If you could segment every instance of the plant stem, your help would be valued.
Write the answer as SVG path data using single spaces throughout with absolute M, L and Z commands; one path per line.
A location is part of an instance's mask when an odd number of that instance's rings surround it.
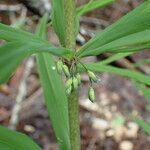
M 74 90 L 68 98 L 68 104 L 69 122 L 70 140 L 71 146 L 71 150 L 80 150 L 80 130 L 79 125 L 80 127 L 79 118 L 79 113 L 78 98 L 78 92 Z M 75 0 L 64 0 L 64 4 L 65 4 L 64 8 L 65 20 L 65 36 L 66 34 L 65 41 L 65 46 L 66 48 L 70 48 L 75 50 L 76 39 L 75 38 L 75 4 Z
M 64 0 L 64 4 L 65 4 L 64 8 L 65 22 L 65 36 L 66 34 L 65 41 L 65 47 L 73 49 L 75 48 L 75 40 L 76 42 L 75 35 L 75 4 L 74 0 Z
M 70 134 L 71 150 L 80 150 L 80 133 L 79 124 L 80 126 L 79 119 L 79 111 L 78 98 L 77 100 L 78 93 L 77 91 L 73 91 L 69 97 L 68 98 L 68 102 L 69 120 Z

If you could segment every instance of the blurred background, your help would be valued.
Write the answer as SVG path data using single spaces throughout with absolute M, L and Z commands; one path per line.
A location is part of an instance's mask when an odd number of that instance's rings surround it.
M 134 115 L 139 117 L 147 122 L 150 122 L 150 91 L 146 90 L 146 91 L 137 83 L 128 79 L 117 75 L 105 73 L 97 74 L 103 81 L 99 84 L 95 84 L 94 87 L 96 91 L 96 95 L 97 99 L 95 103 L 90 102 L 87 97 L 88 81 L 88 77 L 83 74 L 82 79 L 83 84 L 80 90 L 79 104 L 80 106 L 80 121 L 82 144 L 82 150 L 150 150 L 150 138 L 143 128 L 140 121 L 134 122 L 130 116 Z M 58 149 L 55 136 L 49 120 L 48 114 L 44 105 L 42 90 L 40 85 L 39 78 L 34 57 L 31 57 L 23 62 L 11 78 L 7 84 L 0 86 L 0 124 L 25 133 L 31 137 L 45 150 L 56 150 Z M 46 11 L 51 12 L 51 3 L 47 0 L 0 0 L 0 22 L 17 28 L 21 28 L 27 31 L 34 33 L 40 18 Z M 80 23 L 81 24 L 80 33 L 77 38 L 77 44 L 79 48 L 82 45 L 95 35 L 95 33 L 104 29 L 111 24 L 142 3 L 142 0 L 119 0 L 102 9 L 98 9 L 87 14 L 81 18 Z M 128 68 L 134 71 L 134 64 L 138 64 L 142 60 L 150 58 L 150 52 L 146 50 L 127 57 L 113 63 L 111 65 L 123 68 Z M 52 42 L 53 44 L 58 45 L 58 40 L 52 28 L 49 26 L 48 33 L 48 40 Z M 138 67 L 138 71 L 146 74 L 150 74 L 150 64 L 146 63 L 145 64 L 141 63 Z M 100 61 L 110 56 L 107 54 L 96 57 L 89 57 L 84 61 L 91 62 Z M 89 1 L 87 0 L 77 0 L 77 5 L 79 6 Z M 0 44 L 4 43 L 0 40 Z

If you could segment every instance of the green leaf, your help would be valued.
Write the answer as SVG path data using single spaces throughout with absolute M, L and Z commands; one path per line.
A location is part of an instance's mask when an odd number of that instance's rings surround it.
M 55 31 L 57 34 L 62 45 L 64 45 L 65 41 L 65 25 L 64 27 L 65 23 L 65 17 L 63 9 L 64 11 L 64 0 L 52 0 L 52 24 L 55 30 Z
M 99 63 L 91 63 L 93 64 L 88 64 L 84 66 L 88 67 L 86 68 L 92 71 L 99 72 L 105 72 L 112 73 L 123 76 L 133 79 L 137 80 L 138 81 L 147 85 L 150 85 L 150 77 L 139 72 L 133 71 L 127 69 L 123 69 L 111 66 L 106 65 L 102 65 Z
M 114 41 L 104 45 L 105 46 L 102 46 L 96 49 L 88 50 L 90 51 L 85 51 L 84 55 L 85 54 L 87 56 L 92 55 L 96 55 L 106 52 L 116 53 L 120 52 L 118 53 L 127 52 L 133 52 L 138 51 L 142 49 L 145 49 L 150 48 L 150 30 L 146 30 L 141 32 L 140 32 L 126 36 L 122 38 L 115 40 Z
M 55 47 L 51 45 L 48 41 L 44 40 L 43 40 L 35 35 L 31 34 L 32 33 L 25 32 L 21 30 L 10 27 L 6 25 L 0 23 L 0 39 L 1 39 L 11 42 L 16 42 L 20 43 L 19 42 L 26 45 L 30 45 L 32 46 L 31 49 L 34 47 L 36 48 L 34 52 L 39 51 L 43 52 L 41 51 L 41 47 L 43 51 L 46 51 L 51 53 L 55 55 L 59 55 L 59 56 L 61 55 L 66 57 L 68 56 L 69 58 L 72 54 L 71 50 L 69 50 L 65 48 L 60 47 L 60 48 Z
M 150 46 L 149 34 L 150 26 L 150 0 L 147 0 L 142 4 L 138 7 L 132 11 L 115 23 L 105 29 L 103 32 L 99 33 L 79 50 L 77 54 L 80 57 L 82 57 L 90 55 L 97 55 L 102 53 L 106 51 L 113 52 L 124 52 L 138 50 L 141 48 L 146 48 Z
M 24 41 L 28 42 L 27 41 L 32 39 L 32 40 L 34 39 L 34 35 L 28 32 L 23 31 L 19 29 L 16 29 L 12 27 L 5 25 L 1 23 L 0 24 L 0 39 L 2 39 L 8 41 L 21 41 L 19 40 Z
M 49 115 L 51 119 L 52 123 L 58 142 L 59 146 L 61 150 L 68 150 L 70 149 L 69 130 L 68 115 L 68 111 L 67 98 L 65 94 L 64 87 L 61 79 L 57 72 L 56 67 L 54 60 L 54 58 L 49 54 L 50 55 L 44 54 L 38 54 L 37 56 L 38 68 L 42 85 L 45 98 L 45 101 Z M 41 19 L 40 24 L 38 30 L 38 35 L 43 38 L 45 39 L 46 27 L 46 16 Z
M 39 43 L 36 43 L 28 42 L 28 44 L 23 42 L 18 41 L 20 42 L 10 42 L 6 44 L 1 46 L 0 49 L 0 84 L 1 84 L 7 81 L 12 74 L 18 66 L 23 60 L 25 58 L 30 55 L 34 53 L 39 53 L 46 52 L 46 53 L 50 52 L 55 51 L 60 54 L 61 53 L 64 51 L 60 49 L 59 51 L 55 50 L 56 49 L 48 45 L 47 46 L 47 47 Z
M 116 0 L 90 0 L 89 3 L 86 4 L 77 8 L 77 16 L 81 16 L 88 12 L 89 12 L 98 8 L 101 8 L 106 6 L 114 2 Z
M 147 123 L 141 119 L 136 117 L 134 118 L 132 117 L 135 122 L 148 134 L 150 135 L 150 124 L 148 123 Z
M 0 84 L 1 84 L 7 81 L 13 72 L 21 62 L 29 53 L 30 52 L 25 50 L 30 47 L 27 46 L 29 45 L 23 45 L 17 42 L 11 42 L 13 43 L 9 43 L 4 45 L 0 47 Z
M 44 53 L 49 53 L 60 56 L 60 55 L 69 58 L 71 55 L 72 57 L 72 52 L 70 50 L 60 47 L 62 48 L 57 48 L 53 46 L 47 41 L 42 39 L 37 36 L 27 32 L 22 31 L 18 29 L 15 29 L 6 25 L 4 25 L 0 23 L 0 39 L 3 39 L 9 42 L 1 46 L 0 47 L 0 84 L 1 84 L 7 81 L 12 74 L 18 66 L 23 60 L 23 59 L 32 54 L 37 53 L 41 53 L 46 52 Z
M 108 58 L 101 61 L 100 62 L 101 65 L 106 65 L 118 60 L 120 60 L 120 59 L 133 54 L 134 53 L 118 53 L 116 54 L 115 54 L 109 57 Z
M 4 127 L 0 126 L 0 149 L 3 150 L 41 150 L 41 148 L 28 137 L 24 134 L 14 131 L 11 130 Z

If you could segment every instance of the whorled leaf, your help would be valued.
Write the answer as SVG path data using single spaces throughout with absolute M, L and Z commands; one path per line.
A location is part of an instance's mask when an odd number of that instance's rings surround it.
M 68 112 L 67 97 L 66 97 L 62 81 L 60 77 L 57 72 L 56 65 L 53 56 L 49 54 L 38 54 L 37 56 L 38 68 L 42 85 L 45 98 L 45 103 L 47 107 L 48 112 L 56 135 L 60 150 L 68 150 L 70 149 L 69 130 Z M 47 18 L 45 15 L 41 20 L 38 28 L 37 35 L 42 38 L 45 39 L 46 37 L 46 24 Z
M 7 81 L 12 74 L 18 66 L 23 60 L 23 59 L 32 54 L 36 53 L 40 53 L 44 52 L 47 53 L 51 52 L 50 53 L 56 49 L 54 48 L 49 45 L 45 46 L 40 44 L 41 43 L 36 43 L 28 42 L 28 44 L 24 42 L 20 41 L 16 41 L 18 42 L 10 42 L 5 44 L 1 46 L 0 47 L 0 84 L 1 84 Z M 57 51 L 55 54 L 57 53 L 58 55 L 64 51 L 60 49 L 59 51 L 55 50 Z
M 64 9 L 64 0 L 52 0 L 52 24 L 55 30 L 55 31 L 57 34 L 62 45 L 64 45 L 65 41 L 65 28 L 64 23 L 65 25 Z
M 123 58 L 133 54 L 134 53 L 131 52 L 127 53 L 120 53 L 114 54 L 106 59 L 105 59 L 101 61 L 100 62 L 101 65 L 106 65 L 118 60 L 119 60 Z
M 77 53 L 78 57 L 83 57 L 91 55 L 97 55 L 105 52 L 129 52 L 150 47 L 150 38 L 149 34 L 150 26 L 150 0 L 147 0 L 142 4 L 138 7 L 132 11 L 115 23 L 106 28 L 104 31 L 99 33 L 92 39 L 80 49 Z
M 77 8 L 77 16 L 81 16 L 88 12 L 89 12 L 98 8 L 100 8 L 108 5 L 114 2 L 116 0 L 90 0 L 90 2 L 84 5 Z
M 112 73 L 126 77 L 130 78 L 145 84 L 146 85 L 150 85 L 150 77 L 146 75 L 136 71 L 132 71 L 128 69 L 124 69 L 116 67 L 115 67 L 108 65 L 103 65 L 99 63 L 90 63 L 92 64 L 87 64 L 85 65 L 87 68 L 88 69 L 95 72 L 103 72 Z M 82 69 L 83 70 L 84 70 L 83 66 Z
M 31 45 L 37 48 L 37 50 L 41 49 L 42 47 L 43 51 L 44 51 L 44 50 L 49 52 L 54 55 L 59 55 L 67 57 L 68 55 L 68 57 L 72 55 L 72 54 L 71 50 L 61 47 L 58 48 L 51 45 L 48 41 L 44 40 L 33 34 L 23 31 L 19 29 L 16 29 L 6 25 L 0 23 L 0 39 L 7 40 L 5 41 L 12 42 L 16 42 L 27 45 Z M 32 47 L 31 48 L 32 50 Z M 36 52 L 36 49 L 35 50 Z

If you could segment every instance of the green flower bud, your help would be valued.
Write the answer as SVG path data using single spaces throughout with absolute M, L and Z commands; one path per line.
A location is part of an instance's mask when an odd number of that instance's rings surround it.
M 91 87 L 90 87 L 88 92 L 89 100 L 92 102 L 96 101 L 95 100 L 95 93 L 93 88 Z
M 66 94 L 69 95 L 71 94 L 72 88 L 72 84 L 70 87 L 66 89 Z
M 70 77 L 70 73 L 68 67 L 65 65 L 63 65 L 63 69 L 64 73 L 66 76 L 66 77 Z
M 72 82 L 72 78 L 71 78 L 67 80 L 65 85 L 66 89 L 70 88 L 71 85 L 72 87 L 73 80 Z
M 101 81 L 100 78 L 97 77 L 92 71 L 88 71 L 88 75 L 91 80 L 97 83 Z
M 60 59 L 56 64 L 57 70 L 59 74 L 61 74 L 63 70 L 63 63 Z
M 72 80 L 73 82 L 73 88 L 76 89 L 78 88 L 78 79 L 75 77 L 74 76 Z
M 88 74 L 89 78 L 95 82 L 97 79 L 96 75 L 91 71 L 88 71 Z
M 78 81 L 78 85 L 82 84 L 81 83 L 81 76 L 78 72 L 76 75 L 76 77 Z

